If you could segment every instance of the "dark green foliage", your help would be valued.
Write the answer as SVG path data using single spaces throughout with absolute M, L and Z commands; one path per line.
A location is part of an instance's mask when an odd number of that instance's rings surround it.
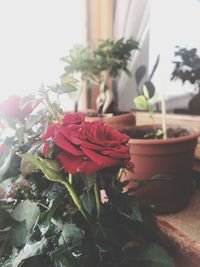
M 200 79 L 200 58 L 197 52 L 197 49 L 195 48 L 188 49 L 177 46 L 174 54 L 175 58 L 176 59 L 172 62 L 174 63 L 174 67 L 173 71 L 171 75 L 171 80 L 174 80 L 179 79 L 183 82 L 188 81 L 192 84 L 199 83 Z
M 86 177 L 75 176 L 73 182 L 76 187 L 76 192 L 80 191 L 82 200 L 86 209 L 92 216 L 93 225 L 88 225 L 76 208 L 71 203 L 63 187 L 55 183 L 41 190 L 41 184 L 37 182 L 37 178 L 32 176 L 31 189 L 31 193 L 28 195 L 24 192 L 24 198 L 30 198 L 18 204 L 3 201 L 0 206 L 1 218 L 1 229 L 5 229 L 4 237 L 5 235 L 8 241 L 0 240 L 1 248 L 4 249 L 4 255 L 7 255 L 3 263 L 5 267 L 17 266 L 30 267 L 35 265 L 46 267 L 91 267 L 109 266 L 120 267 L 139 266 L 171 267 L 172 263 L 165 252 L 158 245 L 151 245 L 151 238 L 149 238 L 148 233 L 151 228 L 151 223 L 148 225 L 145 214 L 140 210 L 138 201 L 134 197 L 122 192 L 124 185 L 113 177 L 109 175 L 101 178 L 101 184 L 108 188 L 107 193 L 109 197 L 109 201 L 102 206 L 101 214 L 98 221 L 95 218 L 95 200 L 92 196 L 92 182 L 85 184 Z M 93 179 L 100 179 L 94 176 Z

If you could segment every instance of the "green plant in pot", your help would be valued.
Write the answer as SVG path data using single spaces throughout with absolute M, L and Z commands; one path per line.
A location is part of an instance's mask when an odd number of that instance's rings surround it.
M 126 39 L 122 38 L 116 41 L 111 39 L 101 40 L 96 48 L 85 47 L 82 45 L 77 45 L 72 48 L 68 56 L 62 58 L 61 60 L 66 63 L 65 72 L 62 77 L 79 74 L 81 76 L 81 80 L 87 82 L 87 87 L 92 88 L 95 86 L 99 89 L 99 94 L 96 99 L 96 106 L 97 108 L 95 116 L 100 116 L 104 117 L 107 113 L 116 115 L 120 113 L 117 107 L 117 103 L 116 94 L 113 88 L 113 81 L 119 78 L 122 72 L 124 72 L 128 75 L 132 75 L 131 74 L 128 68 L 128 64 L 132 56 L 133 50 L 138 49 L 138 42 L 132 38 Z M 134 118 L 130 113 L 128 119 L 131 118 L 131 122 L 129 123 L 134 123 Z M 106 122 L 109 123 L 111 119 L 105 118 Z M 124 116 L 125 120 L 128 117 Z
M 174 68 L 171 75 L 171 80 L 180 80 L 184 83 L 183 84 L 187 81 L 193 85 L 194 85 L 194 89 L 196 89 L 197 93 L 189 102 L 189 106 L 187 112 L 187 113 L 192 114 L 200 114 L 199 102 L 200 100 L 200 58 L 197 52 L 197 48 L 186 48 L 177 46 L 175 51 L 174 53 L 175 59 L 173 60 L 174 66 Z
M 129 182 L 121 182 L 122 171 L 126 168 L 133 169 L 129 161 L 128 136 L 117 131 L 106 125 L 102 121 L 86 122 L 83 113 L 64 113 L 57 102 L 52 102 L 50 97 L 51 89 L 42 87 L 36 97 L 26 97 L 12 96 L 0 105 L 1 122 L 0 145 L 0 266 L 11 267 L 120 267 L 142 266 L 171 267 L 175 264 L 165 251 L 153 241 L 158 231 L 153 226 L 153 221 L 146 210 L 141 209 L 136 197 L 124 192 L 123 188 Z M 54 94 L 62 95 L 61 91 L 53 89 Z M 138 182 L 138 188 L 143 184 Z
M 148 82 L 143 87 L 143 94 L 134 99 L 135 103 L 138 108 L 149 112 L 153 125 L 143 125 L 134 127 L 127 132 L 131 139 L 129 142 L 131 158 L 135 165 L 133 177 L 127 170 L 125 177 L 127 179 L 134 177 L 142 180 L 155 175 L 166 175 L 172 178 L 162 183 L 157 183 L 149 185 L 134 193 L 143 199 L 145 203 L 152 206 L 157 213 L 166 213 L 175 212 L 185 207 L 186 206 L 193 191 L 192 171 L 194 151 L 199 134 L 198 130 L 187 128 L 182 129 L 181 125 L 177 125 L 177 127 L 170 127 L 170 125 L 166 125 L 166 117 L 164 93 L 162 93 L 162 125 L 154 125 L 154 113 L 156 101 L 156 93 L 152 90 L 152 86 L 148 88 Z M 135 183 L 133 181 L 132 186 L 134 187 Z

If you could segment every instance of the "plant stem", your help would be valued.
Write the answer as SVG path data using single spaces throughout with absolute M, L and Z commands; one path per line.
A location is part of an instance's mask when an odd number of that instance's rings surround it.
M 101 211 L 101 204 L 100 195 L 100 191 L 97 179 L 96 180 L 94 184 L 94 191 L 96 204 L 97 220 L 99 219 Z
M 166 139 L 167 137 L 166 122 L 166 109 L 165 96 L 164 87 L 162 90 L 162 99 L 161 103 L 162 115 L 162 125 L 163 135 L 163 139 Z
M 71 173 L 69 173 L 69 179 L 68 179 L 70 184 L 72 185 L 73 181 L 73 177 Z
M 83 207 L 73 187 L 67 180 L 63 180 L 59 182 L 62 183 L 66 188 L 70 194 L 74 203 L 78 208 L 80 212 L 81 212 L 83 216 L 90 225 L 91 223 L 91 221 L 87 213 Z
M 60 119 L 58 115 L 54 110 L 54 108 L 53 108 L 51 103 L 47 95 L 45 98 L 46 103 L 48 107 L 49 111 L 57 122 L 60 123 L 61 122 Z

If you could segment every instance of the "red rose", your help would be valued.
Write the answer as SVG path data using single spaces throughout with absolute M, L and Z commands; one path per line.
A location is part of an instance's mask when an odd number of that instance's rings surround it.
M 13 95 L 8 98 L 8 99 L 1 103 L 0 104 L 0 114 L 1 114 L 5 115 L 14 119 L 20 119 L 25 118 L 32 112 L 35 107 L 35 106 L 36 105 L 31 102 L 29 102 L 26 106 L 22 108 L 20 107 L 20 103 L 23 98 L 17 95 Z
M 43 150 L 44 154 L 48 151 L 49 147 L 48 141 L 52 140 L 55 145 L 61 149 L 56 156 L 59 161 L 60 161 L 66 172 L 74 174 L 79 172 L 90 175 L 104 168 L 115 166 L 122 166 L 126 165 L 129 159 L 129 150 L 127 144 L 129 137 L 113 129 L 109 126 L 100 121 L 92 122 L 85 122 L 84 117 L 82 113 L 76 113 L 74 114 L 69 114 L 64 117 L 62 125 L 56 124 L 51 125 L 47 130 L 46 134 L 42 137 L 42 141 L 46 143 Z

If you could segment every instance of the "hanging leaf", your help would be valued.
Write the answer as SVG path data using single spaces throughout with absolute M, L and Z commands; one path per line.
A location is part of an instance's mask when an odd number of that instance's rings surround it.
M 26 222 L 24 221 L 20 222 L 18 222 L 14 223 L 14 224 L 9 232 L 9 236 L 10 244 L 15 247 L 18 248 L 19 248 L 25 245 L 28 231 L 27 230 Z
M 24 126 L 20 126 L 20 127 L 16 129 L 16 136 L 18 140 L 19 145 L 22 145 L 24 141 L 24 138 L 25 130 Z
M 53 160 L 43 159 L 40 157 L 36 155 L 32 155 L 27 153 L 28 154 L 20 154 L 19 156 L 25 160 L 32 163 L 33 164 L 41 170 L 49 180 L 57 182 L 63 181 L 63 177 L 58 171 L 62 169 L 61 165 L 56 161 Z
M 143 92 L 143 94 L 148 101 L 149 98 L 149 94 L 147 86 L 144 84 L 142 88 Z
M 135 261 L 139 261 L 141 265 L 145 263 L 148 264 L 149 267 L 170 267 L 174 266 L 174 263 L 172 259 L 167 253 L 164 249 L 157 245 L 152 245 L 150 246 L 142 249 L 138 254 L 139 255 L 135 255 Z
M 143 221 L 140 209 L 138 200 L 133 196 L 129 196 L 129 195 L 125 193 L 121 195 L 114 201 L 116 201 L 116 205 L 118 212 L 132 221 L 137 221 L 141 222 Z
M 47 238 L 46 240 L 45 238 L 40 241 L 33 244 L 26 244 L 25 246 L 19 253 L 11 262 L 4 265 L 6 267 L 16 267 L 21 266 L 20 264 L 25 260 L 31 257 L 37 256 L 38 255 L 42 255 L 47 247 L 48 243 Z
M 93 194 L 89 191 L 85 190 L 82 195 L 81 197 L 81 201 L 84 207 L 89 214 L 91 214 L 95 206 L 95 199 Z
M 40 210 L 37 204 L 35 203 L 33 203 L 29 200 L 25 200 L 16 206 L 14 210 L 12 211 L 11 215 L 16 221 L 21 222 L 25 221 L 26 223 L 28 233 L 29 232 L 32 230 L 39 218 L 40 212 Z
M 30 129 L 35 125 L 41 121 L 44 120 L 45 116 L 47 119 L 48 114 L 47 112 L 47 108 L 42 108 L 38 110 L 36 111 L 38 112 L 35 112 L 29 115 L 26 121 L 26 129 Z
M 155 88 L 154 84 L 150 81 L 146 81 L 144 84 L 145 87 L 147 92 L 148 92 L 148 97 L 144 96 L 148 99 L 150 99 L 154 96 L 155 92 Z M 144 89 L 143 92 L 144 94 Z
M 1 182 L 5 179 L 5 175 L 8 170 L 9 170 L 10 166 L 13 156 L 13 152 L 11 148 L 8 150 L 7 150 L 1 158 L 0 161 L 0 182 Z
M 139 85 L 139 84 L 142 80 L 143 79 L 146 72 L 146 66 L 144 65 L 142 65 L 138 67 L 135 73 L 135 77 L 137 85 Z
M 61 245 L 65 244 L 71 248 L 71 249 L 81 245 L 82 243 L 83 237 L 84 239 L 83 231 L 74 224 L 72 223 L 67 223 L 63 225 L 62 230 L 61 237 L 59 239 L 59 245 Z
M 75 85 L 79 82 L 78 80 L 74 78 L 67 75 L 68 74 L 63 74 L 61 77 L 61 84 L 59 93 L 70 93 L 76 91 L 77 91 L 77 89 Z

